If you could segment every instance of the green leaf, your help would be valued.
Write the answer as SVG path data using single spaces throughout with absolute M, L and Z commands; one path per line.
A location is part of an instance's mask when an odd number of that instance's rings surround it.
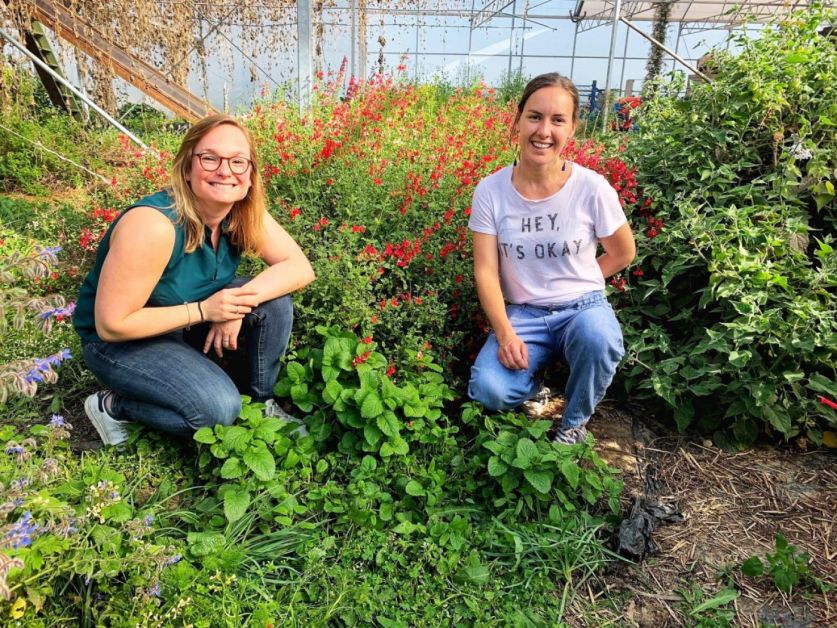
M 404 439 L 399 437 L 396 437 L 390 441 L 394 453 L 398 455 L 404 456 L 409 453 L 409 447 L 407 443 Z
M 237 425 L 233 425 L 226 429 L 222 437 L 223 443 L 227 450 L 242 451 L 251 440 L 251 431 L 244 427 Z
M 562 473 L 571 487 L 574 489 L 578 488 L 580 473 L 580 469 L 577 463 L 571 459 L 566 459 L 561 462 L 560 468 Z
M 537 446 L 529 439 L 524 437 L 518 440 L 516 448 L 517 456 L 521 461 L 529 461 L 534 458 L 536 458 L 538 454 Z
M 203 427 L 197 430 L 193 436 L 194 440 L 200 443 L 207 444 L 212 444 L 216 442 L 216 438 L 211 427 Z
M 808 387 L 818 392 L 826 394 L 833 398 L 837 398 L 837 384 L 822 375 L 818 373 L 810 375 Z
M 744 575 L 751 577 L 761 577 L 764 573 L 764 565 L 761 559 L 757 556 L 752 556 L 743 562 L 741 566 L 741 570 Z
M 268 481 L 274 478 L 276 470 L 274 455 L 265 447 L 253 447 L 244 453 L 243 460 L 247 467 L 251 469 L 258 479 L 264 482 Z
M 549 493 L 553 480 L 553 473 L 549 471 L 541 471 L 533 469 L 526 469 L 524 472 L 524 476 L 531 486 L 543 495 Z
M 243 468 L 241 467 L 240 460 L 236 457 L 230 457 L 225 461 L 220 470 L 220 474 L 223 479 L 233 479 L 241 477 L 243 473 Z
M 473 584 L 480 585 L 486 584 L 489 580 L 490 576 L 490 571 L 485 565 L 476 565 L 474 566 L 470 566 L 464 569 L 461 573 L 465 580 Z
M 193 556 L 198 557 L 206 556 L 220 552 L 225 546 L 226 540 L 223 534 L 218 532 L 189 532 L 187 535 L 187 542 L 189 546 L 189 551 Z
M 334 404 L 340 397 L 343 387 L 337 380 L 330 380 L 326 385 L 322 394 L 324 400 L 330 404 Z
M 377 417 L 376 423 L 379 429 L 390 438 L 397 436 L 400 430 L 400 424 L 396 416 L 390 411 L 389 411 Z
M 234 522 L 241 518 L 246 512 L 251 500 L 249 492 L 243 487 L 234 487 L 226 491 L 224 495 L 224 512 L 225 516 L 229 522 Z
M 374 425 L 370 424 L 366 424 L 363 429 L 365 441 L 374 447 L 381 439 L 383 435 L 382 431 Z
M 295 384 L 302 382 L 305 378 L 305 367 L 297 362 L 292 361 L 286 365 L 287 375 L 290 380 Z
M 739 597 L 739 592 L 734 589 L 724 589 L 710 599 L 705 601 L 693 608 L 689 614 L 693 616 L 709 610 L 714 609 L 727 604 L 735 600 Z
M 121 501 L 114 504 L 102 508 L 102 516 L 107 520 L 117 522 L 124 522 L 130 520 L 133 514 L 133 510 L 129 504 L 123 501 Z
M 425 492 L 422 486 L 418 481 L 414 480 L 410 480 L 406 485 L 405 490 L 408 495 L 415 496 L 424 496 Z
M 502 476 L 508 470 L 508 466 L 504 463 L 496 456 L 493 456 L 489 459 L 487 468 L 490 476 L 495 477 Z
M 361 416 L 368 419 L 377 417 L 384 412 L 384 407 L 382 401 L 376 392 L 370 391 L 365 397 L 361 406 Z

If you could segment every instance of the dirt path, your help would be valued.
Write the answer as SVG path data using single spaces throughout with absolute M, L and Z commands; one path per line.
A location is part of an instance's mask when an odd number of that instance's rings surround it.
M 634 414 L 603 404 L 589 425 L 598 439 L 596 448 L 609 463 L 624 470 L 626 506 L 632 496 L 646 494 L 664 503 L 676 503 L 684 516 L 683 522 L 663 525 L 652 535 L 660 550 L 637 565 L 619 566 L 606 575 L 599 591 L 588 591 L 593 604 L 578 602 L 576 616 L 585 625 L 677 626 L 698 624 L 687 612 L 733 582 L 741 594 L 734 604 L 736 626 L 837 626 L 837 588 L 825 594 L 811 589 L 784 595 L 767 579 L 742 576 L 739 565 L 752 555 L 775 551 L 774 535 L 781 532 L 790 543 L 809 553 L 813 574 L 837 587 L 837 456 L 829 450 L 805 453 L 764 447 L 737 453 L 724 452 L 707 442 L 696 442 L 677 437 L 660 437 Z M 695 584 L 703 590 L 703 596 L 695 595 Z

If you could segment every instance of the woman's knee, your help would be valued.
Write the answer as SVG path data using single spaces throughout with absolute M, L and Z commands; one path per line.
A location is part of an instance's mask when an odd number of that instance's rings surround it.
M 290 326 L 292 326 L 294 309 L 292 299 L 290 295 L 286 295 L 264 302 L 257 307 L 254 312 L 258 318 L 263 319 L 267 318 L 273 321 L 278 321 L 285 322 Z
M 620 362 L 625 353 L 621 329 L 611 309 L 603 307 L 601 311 L 588 311 L 589 315 L 580 317 L 574 322 L 572 342 L 575 346 L 575 352 L 598 360 L 604 363 L 612 363 L 614 366 Z
M 205 427 L 212 427 L 219 424 L 227 426 L 232 424 L 240 414 L 242 406 L 241 397 L 233 385 L 231 390 L 215 391 L 202 397 L 201 402 L 194 406 L 192 416 L 187 418 L 188 423 L 196 430 Z
M 468 394 L 470 398 L 480 403 L 488 409 L 494 411 L 502 411 L 514 408 L 526 401 L 527 397 L 525 391 L 520 391 L 514 386 L 496 377 L 491 377 L 489 373 L 483 373 L 474 367 L 468 389 Z

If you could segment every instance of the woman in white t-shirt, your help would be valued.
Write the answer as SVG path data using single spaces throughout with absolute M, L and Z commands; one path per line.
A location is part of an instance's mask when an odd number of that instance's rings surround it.
M 585 426 L 610 383 L 624 352 L 620 327 L 604 295 L 605 278 L 623 270 L 635 257 L 634 239 L 616 192 L 601 175 L 564 159 L 560 154 L 576 130 L 579 116 L 579 94 L 573 83 L 558 73 L 548 73 L 532 79 L 524 89 L 512 130 L 521 151 L 514 165 L 505 168 L 482 180 L 475 190 L 469 227 L 473 231 L 474 271 L 480 303 L 493 328 L 472 369 L 468 395 L 492 410 L 512 409 L 529 401 L 543 401 L 548 391 L 540 387 L 539 374 L 546 365 L 563 359 L 571 369 L 565 392 L 567 405 L 554 441 L 571 445 L 586 440 Z M 596 257 L 599 243 L 605 251 Z

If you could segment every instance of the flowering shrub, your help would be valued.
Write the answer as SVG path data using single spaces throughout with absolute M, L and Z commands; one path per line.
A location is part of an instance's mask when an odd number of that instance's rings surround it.
M 837 216 L 834 191 L 837 162 L 837 140 L 834 105 L 837 101 L 834 39 L 818 34 L 819 24 L 834 22 L 835 12 L 818 9 L 803 13 L 752 41 L 741 38 L 742 54 L 716 56 L 721 69 L 711 84 L 696 86 L 685 100 L 676 96 L 680 84 L 676 82 L 641 109 L 639 132 L 631 134 L 628 157 L 637 170 L 638 183 L 653 201 L 645 201 L 633 215 L 639 252 L 633 272 L 618 280 L 620 317 L 624 325 L 629 367 L 623 370 L 627 387 L 633 396 L 662 399 L 672 411 L 679 427 L 717 433 L 718 440 L 750 443 L 764 430 L 786 439 L 800 435 L 820 444 L 824 431 L 837 428 L 837 412 L 818 399 L 837 399 L 837 290 L 837 260 L 833 248 Z
M 316 345 L 315 326 L 339 323 L 354 330 L 360 336 L 370 336 L 399 365 L 408 355 L 429 345 L 447 366 L 453 358 L 471 362 L 483 340 L 486 329 L 473 286 L 470 235 L 467 228 L 472 191 L 479 180 L 513 161 L 514 145 L 508 137 L 515 105 L 498 100 L 493 90 L 483 87 L 456 90 L 449 98 L 438 85 L 417 86 L 378 76 L 365 86 L 354 85 L 342 101 L 325 88 L 311 114 L 301 117 L 285 103 L 265 103 L 257 107 L 249 123 L 262 142 L 261 157 L 273 212 L 309 254 L 319 278 L 295 300 L 300 324 L 294 332 L 300 345 Z M 628 206 L 636 201 L 635 173 L 601 145 L 590 141 L 569 143 L 567 157 L 605 174 Z
M 31 436 L 23 438 L 9 425 L 0 429 L 0 441 L 5 442 L 0 453 L 0 608 L 9 619 L 33 618 L 39 612 L 60 612 L 67 602 L 57 593 L 61 591 L 90 598 L 88 604 L 104 614 L 125 612 L 125 599 L 110 598 L 109 594 L 123 586 L 133 589 L 140 604 L 154 610 L 158 604 L 151 601 L 160 592 L 160 579 L 166 569 L 182 559 L 174 542 L 155 534 L 158 505 L 138 503 L 137 495 L 125 495 L 148 480 L 118 471 L 114 461 L 78 458 L 69 451 L 66 440 L 73 428 L 61 415 L 52 415 L 48 423 L 31 427 Z
M 13 327 L 22 328 L 26 322 L 27 314 L 34 314 L 34 318 L 43 333 L 48 333 L 56 322 L 60 324 L 73 314 L 75 303 L 66 303 L 61 295 L 33 296 L 39 281 L 54 274 L 53 269 L 62 247 L 35 247 L 20 239 L 4 236 L 0 241 L 0 319 L 0 333 L 4 333 L 9 325 L 9 315 Z M 0 360 L 0 404 L 4 404 L 11 394 L 34 396 L 40 383 L 57 381 L 56 368 L 64 361 L 72 357 L 68 348 L 44 358 L 27 358 L 8 361 Z M 0 228 L 0 237 L 4 232 Z

